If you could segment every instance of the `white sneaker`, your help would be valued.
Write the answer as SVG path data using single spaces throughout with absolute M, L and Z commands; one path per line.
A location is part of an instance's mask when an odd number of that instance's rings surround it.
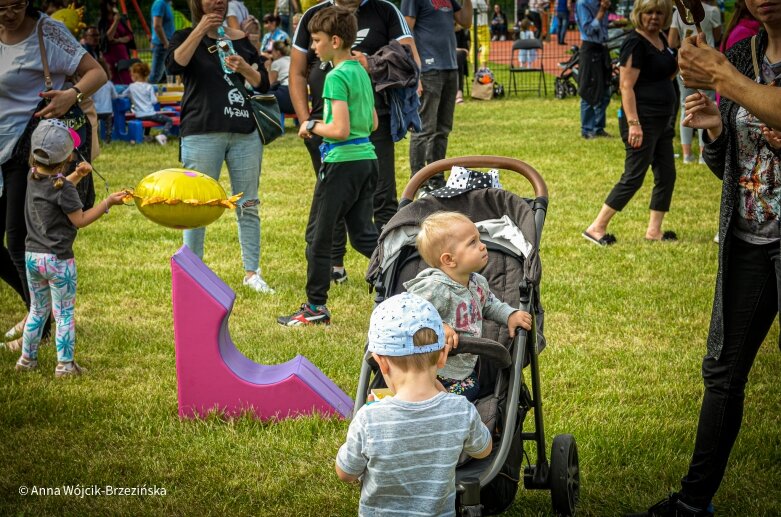
M 161 145 L 166 145 L 167 143 L 167 139 L 166 135 L 162 134 L 158 134 L 155 138 L 156 141 Z
M 245 277 L 243 281 L 243 285 L 248 287 L 253 290 L 259 293 L 268 294 L 274 294 L 275 290 L 270 287 L 263 279 L 259 273 L 257 273 L 249 277 Z
M 698 161 L 698 163 L 701 165 L 705 165 L 706 163 L 703 156 L 701 154 Z

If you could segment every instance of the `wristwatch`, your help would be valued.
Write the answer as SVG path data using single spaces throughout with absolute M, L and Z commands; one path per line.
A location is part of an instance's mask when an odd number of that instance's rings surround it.
M 84 96 L 81 90 L 77 87 L 72 85 L 71 89 L 75 90 L 77 94 L 76 101 L 77 104 L 81 104 L 83 100 Z
M 316 120 L 312 119 L 314 120 L 309 120 L 306 125 L 306 130 L 311 133 L 318 122 L 318 120 Z

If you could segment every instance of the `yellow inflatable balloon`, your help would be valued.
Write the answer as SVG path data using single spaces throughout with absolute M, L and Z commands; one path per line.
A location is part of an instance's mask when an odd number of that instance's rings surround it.
M 235 204 L 242 194 L 228 197 L 220 184 L 212 178 L 199 172 L 185 169 L 172 168 L 158 171 L 143 178 L 131 195 L 141 213 L 154 222 L 167 227 L 178 229 L 191 229 L 208 225 L 220 217 L 226 208 L 235 208 Z
M 78 38 L 80 32 L 87 26 L 83 23 L 84 7 L 76 8 L 76 3 L 71 3 L 67 8 L 63 8 L 56 11 L 51 15 L 52 18 L 61 22 L 65 25 L 76 38 Z

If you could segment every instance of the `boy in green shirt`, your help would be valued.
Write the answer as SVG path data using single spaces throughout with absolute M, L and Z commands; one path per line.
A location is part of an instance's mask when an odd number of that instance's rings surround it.
M 324 121 L 310 120 L 300 128 L 299 135 L 308 139 L 314 134 L 323 137 L 324 143 L 320 146 L 322 165 L 312 202 L 310 219 L 316 223 L 306 237 L 307 277 L 306 289 L 307 300 L 294 314 L 278 317 L 278 324 L 289 326 L 330 323 L 330 313 L 326 306 L 331 277 L 331 255 L 334 227 L 341 219 L 345 220 L 351 245 L 369 259 L 377 244 L 377 230 L 372 220 L 374 191 L 378 173 L 378 164 L 373 145 L 368 137 L 378 124 L 370 78 L 359 62 L 353 59 L 351 51 L 357 32 L 357 20 L 351 12 L 337 5 L 318 11 L 308 24 L 312 39 L 312 46 L 322 62 L 332 61 L 334 68 L 326 77 L 324 85 Z

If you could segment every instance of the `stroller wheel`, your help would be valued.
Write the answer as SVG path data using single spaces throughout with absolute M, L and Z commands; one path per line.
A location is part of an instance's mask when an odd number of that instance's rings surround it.
M 578 92 L 577 87 L 573 84 L 568 82 L 567 87 L 567 93 L 572 96 L 576 96 Z
M 555 436 L 553 440 L 549 476 L 553 511 L 556 515 L 565 516 L 571 516 L 575 514 L 579 498 L 580 481 L 579 464 L 577 447 L 574 437 L 570 434 Z
M 560 99 L 564 99 L 567 95 L 567 88 L 562 82 L 560 78 L 556 78 L 554 88 L 554 92 L 555 98 Z

